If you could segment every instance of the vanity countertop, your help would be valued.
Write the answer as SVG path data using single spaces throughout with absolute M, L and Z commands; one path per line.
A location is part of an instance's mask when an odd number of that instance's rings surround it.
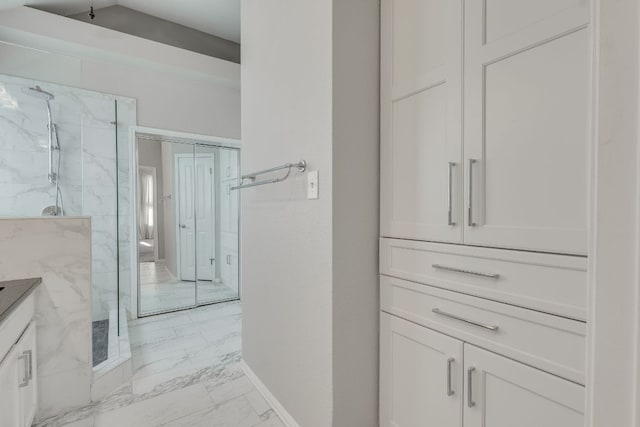
M 21 302 L 29 296 L 37 287 L 42 282 L 42 278 L 28 278 L 30 279 L 25 279 L 6 281 L 0 281 L 0 324 L 19 306 Z

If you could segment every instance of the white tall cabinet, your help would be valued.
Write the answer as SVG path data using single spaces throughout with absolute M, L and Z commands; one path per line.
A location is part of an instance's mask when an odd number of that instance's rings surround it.
M 450 426 L 479 427 L 578 427 L 584 424 L 584 401 L 589 175 L 588 136 L 591 76 L 590 7 L 589 0 L 382 0 L 381 73 L 381 290 L 380 425 L 384 427 Z

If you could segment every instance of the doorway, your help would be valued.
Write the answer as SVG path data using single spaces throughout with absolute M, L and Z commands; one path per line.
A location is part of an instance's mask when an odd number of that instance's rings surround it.
M 239 204 L 238 192 L 229 190 L 239 181 L 239 148 L 196 139 L 175 138 L 147 133 L 136 133 L 136 152 L 138 175 L 136 198 L 138 274 L 137 281 L 137 311 L 139 317 L 192 308 L 202 305 L 239 299 Z

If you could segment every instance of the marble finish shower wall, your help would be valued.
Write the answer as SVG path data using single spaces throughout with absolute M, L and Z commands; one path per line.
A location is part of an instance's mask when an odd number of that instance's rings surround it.
M 65 215 L 83 215 L 92 217 L 93 320 L 108 319 L 109 312 L 117 307 L 117 281 L 120 274 L 120 287 L 123 306 L 129 307 L 130 295 L 130 236 L 132 209 L 129 200 L 130 185 L 129 162 L 130 147 L 129 136 L 130 127 L 136 124 L 136 102 L 132 99 L 9 76 L 0 75 L 0 217 L 39 217 L 44 206 L 55 205 L 55 186 L 48 183 L 48 120 L 45 100 L 33 96 L 27 88 L 38 86 L 56 97 L 50 102 L 59 137 L 61 161 L 59 179 Z M 117 140 L 117 163 L 116 158 L 116 136 Z
M 0 75 L 0 216 L 40 216 L 43 208 L 50 205 L 55 205 L 55 187 L 48 182 L 48 120 L 46 104 L 43 99 L 32 96 L 28 88 L 40 85 L 44 90 L 54 94 L 56 98 L 50 103 L 58 131 L 61 148 L 60 186 L 66 215 L 80 215 L 82 211 L 82 185 L 80 99 L 76 90 L 60 86 L 47 84 L 24 79 Z
M 92 368 L 91 335 L 91 223 L 89 218 L 50 218 L 0 219 L 0 280 L 19 279 L 33 277 L 42 277 L 43 281 L 35 292 L 36 308 L 39 411 L 36 418 L 41 419 L 89 404 L 91 399 Z

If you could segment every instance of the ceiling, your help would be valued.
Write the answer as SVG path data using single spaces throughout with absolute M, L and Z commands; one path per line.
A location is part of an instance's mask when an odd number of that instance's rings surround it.
M 0 0 L 0 8 L 14 7 L 26 5 L 61 15 L 71 15 L 88 11 L 92 3 L 95 10 L 109 6 L 118 5 L 126 7 L 220 37 L 238 43 L 240 42 L 240 0 Z

